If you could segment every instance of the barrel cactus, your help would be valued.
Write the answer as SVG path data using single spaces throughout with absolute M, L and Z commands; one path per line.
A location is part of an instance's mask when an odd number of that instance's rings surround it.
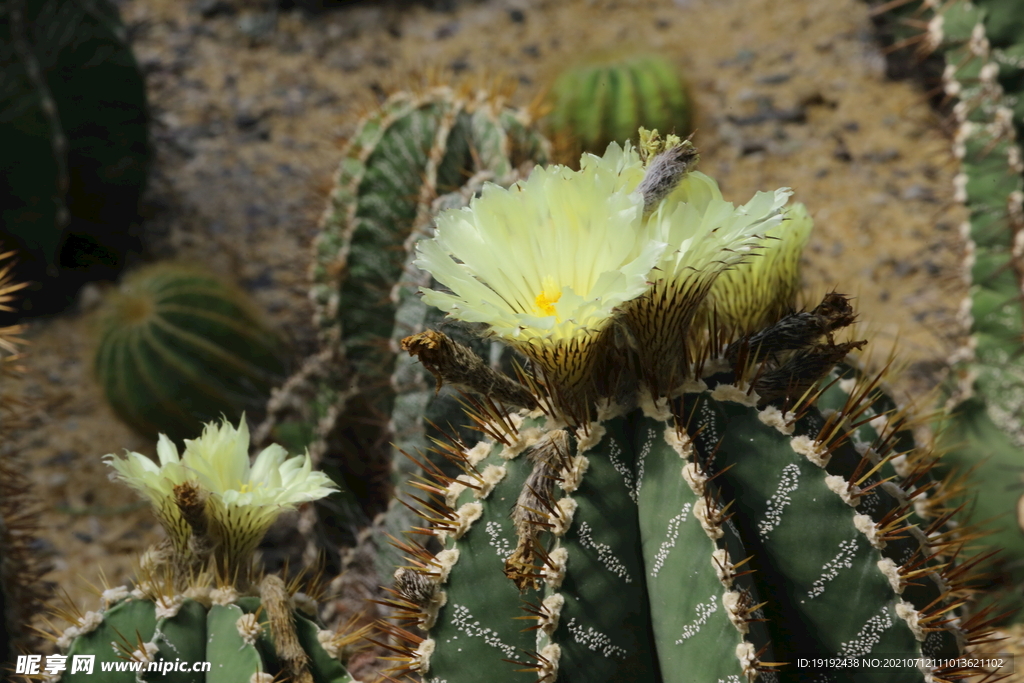
M 420 329 L 425 309 L 414 295 L 422 274 L 409 263 L 413 244 L 429 232 L 435 204 L 467 200 L 484 180 L 507 184 L 516 178 L 521 169 L 547 160 L 547 142 L 535 131 L 530 112 L 509 107 L 500 88 L 485 90 L 437 86 L 397 93 L 362 120 L 347 145 L 314 248 L 311 296 L 316 306 L 316 323 L 321 333 L 321 355 L 311 359 L 272 402 L 265 435 L 292 435 L 294 445 L 308 445 L 316 457 L 323 457 L 324 467 L 359 498 L 359 509 L 346 508 L 347 519 L 331 526 L 341 529 L 345 522 L 365 521 L 383 510 L 391 496 L 392 441 L 403 438 L 393 430 L 420 429 L 424 409 L 406 403 L 392 422 L 395 396 L 418 378 L 407 376 L 392 386 L 398 339 Z
M 970 287 L 969 298 L 962 303 L 960 316 L 966 341 L 950 358 L 951 374 L 945 388 L 950 415 L 940 443 L 947 452 L 942 461 L 950 470 L 968 473 L 978 486 L 979 495 L 965 499 L 975 522 L 985 525 L 990 534 L 985 542 L 1002 550 L 986 568 L 991 579 L 989 595 L 1005 599 L 1003 607 L 1019 621 L 1024 571 L 1024 540 L 1021 487 L 1024 482 L 1024 362 L 1021 355 L 1021 336 L 1024 330 L 1020 285 L 1024 272 L 1020 246 L 1024 227 L 1024 164 L 1017 138 L 1024 116 L 1021 81 L 1024 65 L 1024 38 L 1013 28 L 1020 25 L 1019 7 L 1013 2 L 953 2 L 936 9 L 926 4 L 905 9 L 914 13 L 913 26 L 928 25 L 925 34 L 907 25 L 903 42 L 917 42 L 925 52 L 936 52 L 944 64 L 942 90 L 950 102 L 954 127 L 953 154 L 960 166 L 950 194 L 969 210 L 969 219 L 960 227 L 966 246 L 963 276 Z M 980 548 L 967 547 L 964 556 L 984 551 Z
M 405 339 L 403 346 L 439 378 L 465 388 L 471 418 L 489 438 L 472 447 L 456 440 L 439 447 L 459 473 L 453 477 L 437 469 L 417 485 L 425 542 L 400 541 L 409 562 L 395 571 L 391 594 L 392 618 L 379 624 L 399 661 L 392 673 L 433 681 L 520 680 L 561 681 L 824 680 L 947 681 L 968 673 L 953 657 L 984 635 L 986 615 L 961 620 L 956 611 L 969 591 L 970 566 L 955 562 L 961 543 L 950 524 L 949 489 L 928 477 L 936 459 L 924 448 L 905 451 L 909 415 L 879 403 L 876 377 L 821 382 L 861 341 L 836 339 L 856 317 L 846 296 L 832 291 L 811 311 L 792 310 L 797 258 L 808 228 L 803 208 L 785 207 L 790 191 L 761 192 L 740 208 L 724 200 L 713 180 L 693 170 L 698 155 L 689 143 L 642 133 L 640 150 L 611 144 L 603 158 L 584 155 L 579 173 L 558 166 L 538 170 L 509 190 L 489 186 L 465 209 L 440 214 L 435 238 L 420 243 L 418 264 L 449 289 L 423 291 L 423 299 L 457 318 L 474 321 L 530 359 L 518 382 L 489 370 L 465 348 L 435 329 Z M 905 656 L 897 668 L 800 669 L 801 658 Z M 728 304 L 767 285 L 761 309 Z M 764 307 L 783 312 L 757 327 L 752 320 Z M 793 264 L 779 278 L 777 263 Z
M 11 0 L 0 8 L 0 136 L 5 141 L 0 160 L 0 228 L 5 244 L 21 251 L 20 276 L 47 284 L 43 292 L 30 295 L 34 312 L 65 306 L 73 296 L 75 283 L 65 283 L 83 273 L 111 277 L 122 263 L 131 224 L 135 222 L 151 156 L 148 135 L 148 117 L 144 83 L 114 3 L 105 0 Z
M 566 70 L 555 81 L 550 91 L 551 110 L 549 121 L 552 137 L 560 147 L 568 151 L 602 153 L 609 142 L 634 138 L 639 126 L 687 135 L 693 125 L 693 106 L 686 83 L 676 66 L 664 58 L 654 55 L 633 55 L 623 59 L 582 64 Z
M 102 671 L 104 681 L 160 680 L 259 683 L 281 680 L 310 683 L 348 683 L 352 680 L 338 659 L 347 640 L 343 635 L 321 629 L 316 619 L 316 581 L 300 589 L 300 582 L 287 582 L 275 575 L 258 576 L 252 565 L 253 551 L 281 511 L 325 496 L 334 486 L 324 474 L 311 470 L 309 457 L 289 457 L 283 448 L 272 444 L 249 463 L 249 434 L 243 421 L 237 428 L 225 422 L 206 426 L 200 439 L 188 440 L 183 453 L 163 434 L 157 446 L 160 465 L 139 453 L 106 456 L 119 478 L 150 499 L 169 539 L 143 555 L 134 586 L 109 587 L 102 593 L 102 609 L 84 613 L 73 607 L 60 613 L 72 625 L 54 638 L 65 655 L 50 674 L 59 674 L 61 682 L 86 681 Z M 82 655 L 94 655 L 92 671 L 79 663 Z M 202 672 L 194 666 L 206 662 L 211 666 Z
M 210 273 L 190 266 L 174 264 L 154 264 L 128 275 L 118 290 L 110 294 L 97 316 L 95 373 L 107 399 L 119 416 L 142 434 L 153 438 L 164 432 L 177 441 L 196 432 L 202 423 L 224 415 L 237 420 L 244 411 L 261 412 L 272 387 L 282 380 L 287 366 L 283 343 L 243 290 Z

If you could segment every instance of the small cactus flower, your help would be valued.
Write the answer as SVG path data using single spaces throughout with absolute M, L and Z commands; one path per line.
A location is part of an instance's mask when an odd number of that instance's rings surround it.
M 237 429 L 226 420 L 206 425 L 199 439 L 185 440 L 186 449 L 181 457 L 173 442 L 162 434 L 157 447 L 160 466 L 144 455 L 131 452 L 122 457 L 111 454 L 104 457 L 116 471 L 117 477 L 149 498 L 179 553 L 212 547 L 222 568 L 241 569 L 270 526 L 282 512 L 302 503 L 317 500 L 331 493 L 336 487 L 326 474 L 312 471 L 310 455 L 289 457 L 284 448 L 275 444 L 262 450 L 251 465 L 249 457 L 250 436 L 243 416 Z M 207 534 L 208 539 L 193 539 L 189 537 Z

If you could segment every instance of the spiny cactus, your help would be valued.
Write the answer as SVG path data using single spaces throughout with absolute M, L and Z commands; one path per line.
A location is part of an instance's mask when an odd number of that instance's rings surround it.
M 106 457 L 120 479 L 148 497 L 169 538 L 143 555 L 134 587 L 109 588 L 102 593 L 103 609 L 84 613 L 73 606 L 58 613 L 72 625 L 55 639 L 67 657 L 62 674 L 60 681 L 88 681 L 96 671 L 74 671 L 75 655 L 95 655 L 94 668 L 104 671 L 104 681 L 171 680 L 219 683 L 269 683 L 275 679 L 307 683 L 346 683 L 352 680 L 337 658 L 350 639 L 321 629 L 316 622 L 317 581 L 300 590 L 298 580 L 289 584 L 275 575 L 257 576 L 252 563 L 253 553 L 266 531 L 283 510 L 326 496 L 334 486 L 324 474 L 311 471 L 310 456 L 290 458 L 281 446 L 271 445 L 249 463 L 249 435 L 243 421 L 237 429 L 226 422 L 207 425 L 200 438 L 186 441 L 184 454 L 163 434 L 157 446 L 160 465 L 137 453 Z M 209 672 L 193 671 L 195 663 L 210 662 Z M 102 665 L 114 664 L 109 673 Z
M 32 295 L 33 310 L 44 311 L 50 298 L 58 307 L 66 306 L 74 291 L 64 281 L 98 265 L 108 278 L 121 266 L 131 223 L 135 221 L 151 155 L 147 132 L 148 118 L 144 84 L 115 5 L 107 0 L 12 0 L 0 6 L 0 137 L 5 141 L 0 160 L 0 230 L 7 245 L 21 251 L 19 271 L 24 279 L 50 282 L 62 266 L 59 295 L 51 285 L 42 295 Z
M 154 264 L 130 274 L 117 291 L 110 295 L 97 317 L 95 373 L 109 403 L 124 421 L 149 438 L 163 432 L 177 441 L 196 432 L 202 423 L 224 415 L 237 420 L 244 411 L 261 412 L 271 389 L 284 377 L 286 368 L 283 342 L 244 292 L 219 277 L 193 267 L 176 264 Z
M 954 1 L 937 8 L 924 4 L 914 23 L 927 22 L 927 32 L 904 40 L 918 40 L 926 51 L 937 51 L 945 63 L 942 79 L 943 92 L 951 101 L 954 122 L 953 153 L 960 165 L 952 190 L 954 200 L 965 204 L 971 215 L 961 229 L 967 248 L 963 273 L 971 291 L 960 312 L 967 343 L 950 358 L 953 373 L 946 387 L 951 415 L 940 443 L 948 452 L 942 460 L 948 467 L 970 475 L 980 488 L 978 497 L 966 499 L 976 523 L 985 523 L 992 532 L 985 543 L 1002 550 L 989 570 L 996 583 L 1015 594 L 1003 607 L 1017 610 L 1023 604 L 1018 594 L 1024 583 L 1024 531 L 1020 528 L 1021 485 L 1024 480 L 1024 364 L 1021 357 L 1021 336 L 1024 331 L 1021 291 L 1024 268 L 1020 248 L 1024 227 L 1024 165 L 1014 126 L 1021 121 L 1020 77 L 1024 68 L 1024 38 L 1003 30 L 1021 19 L 1015 3 Z M 1001 47 L 992 47 L 988 34 L 993 30 L 1004 39 Z M 1007 94 L 1000 83 L 1015 83 L 1016 93 Z M 982 551 L 968 546 L 964 555 Z
M 879 405 L 875 379 L 817 384 L 862 341 L 834 340 L 855 318 L 846 296 L 832 292 L 812 311 L 792 312 L 796 259 L 788 258 L 806 240 L 802 210 L 783 211 L 789 192 L 760 193 L 739 209 L 723 200 L 713 180 L 691 169 L 698 157 L 690 144 L 643 135 L 642 156 L 613 144 L 603 159 L 584 155 L 579 173 L 560 167 L 538 170 L 508 191 L 488 186 L 469 208 L 439 215 L 436 238 L 421 242 L 419 263 L 452 292 L 424 290 L 424 300 L 461 319 L 478 321 L 532 361 L 524 385 L 489 370 L 441 332 L 429 331 L 405 340 L 405 347 L 442 380 L 462 384 L 477 395 L 470 416 L 491 438 L 471 447 L 456 440 L 441 448 L 459 476 L 435 469 L 418 496 L 427 525 L 412 531 L 431 535 L 443 548 L 436 553 L 414 540 L 402 543 L 410 563 L 394 572 L 393 622 L 380 623 L 401 659 L 392 673 L 432 681 L 518 680 L 567 681 L 818 680 L 841 672 L 798 669 L 799 658 L 881 655 L 951 657 L 984 635 L 985 615 L 961 621 L 955 611 L 970 590 L 967 566 L 954 562 L 962 542 L 948 526 L 950 491 L 926 477 L 936 459 L 922 448 L 904 452 L 907 416 Z M 794 264 L 764 299 L 783 314 L 744 335 L 752 320 L 714 314 L 779 263 Z M 841 680 L 950 681 L 970 672 L 954 662 L 921 660 L 921 667 L 861 668 Z
M 551 135 L 560 147 L 567 147 L 578 156 L 579 152 L 602 153 L 610 142 L 633 138 L 640 126 L 668 133 L 689 134 L 693 121 L 693 106 L 686 83 L 675 65 L 657 55 L 635 55 L 620 60 L 585 64 L 568 69 L 558 77 L 552 87 L 550 95 L 552 110 L 549 116 Z
M 324 465 L 361 499 L 364 515 L 381 511 L 389 498 L 392 453 L 388 443 L 396 438 L 389 425 L 397 389 L 391 385 L 398 339 L 432 321 L 419 302 L 410 300 L 420 274 L 408 263 L 413 244 L 429 231 L 433 205 L 465 197 L 484 181 L 511 183 L 523 167 L 547 161 L 547 142 L 535 132 L 529 112 L 506 107 L 502 91 L 438 86 L 415 92 L 398 92 L 362 121 L 346 148 L 315 245 L 312 297 L 317 306 L 316 322 L 322 333 L 323 362 L 307 367 L 304 377 L 270 406 L 277 423 L 271 433 L 300 426 L 315 454 L 325 456 Z M 420 430 L 423 407 L 400 406 L 397 431 Z M 311 414 L 287 415 L 288 396 L 303 392 Z M 403 384 L 417 379 L 406 375 Z

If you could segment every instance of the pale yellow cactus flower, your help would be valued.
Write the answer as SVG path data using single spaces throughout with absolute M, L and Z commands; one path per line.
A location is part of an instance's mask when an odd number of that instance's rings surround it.
M 208 423 L 199 438 L 185 441 L 185 452 L 179 457 L 177 446 L 163 434 L 157 444 L 158 464 L 145 455 L 129 451 L 123 456 L 108 454 L 104 459 L 116 472 L 116 477 L 149 498 L 177 550 L 184 552 L 192 529 L 183 517 L 176 498 L 175 487 L 189 483 L 205 498 L 205 509 L 210 539 L 225 561 L 223 566 L 236 567 L 251 555 L 268 529 L 281 513 L 303 503 L 323 498 L 335 490 L 336 486 L 325 473 L 313 471 L 309 455 L 289 457 L 284 448 L 275 444 L 263 449 L 251 464 L 249 456 L 250 437 L 244 416 L 236 428 L 225 419 L 220 424 Z

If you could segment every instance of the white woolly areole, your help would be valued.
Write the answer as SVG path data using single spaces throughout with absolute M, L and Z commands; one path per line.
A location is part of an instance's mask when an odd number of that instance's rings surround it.
M 860 502 L 859 498 L 855 498 L 853 494 L 859 493 L 859 487 L 851 486 L 848 481 L 839 475 L 826 475 L 825 480 L 826 486 L 835 493 L 847 504 L 852 507 L 857 507 Z
M 730 620 L 741 634 L 746 634 L 749 630 L 749 626 L 746 620 L 745 610 L 742 604 L 743 600 L 743 594 L 738 591 L 734 591 L 730 590 L 725 592 L 722 598 L 722 603 Z
M 708 477 L 701 473 L 700 468 L 696 463 L 688 462 L 682 469 L 682 476 L 693 492 L 697 497 L 702 497 L 704 493 L 705 487 Z
M 716 400 L 734 402 L 749 407 L 755 407 L 760 399 L 756 392 L 751 391 L 748 396 L 747 390 L 741 388 L 735 385 L 722 383 L 716 386 L 711 393 L 711 397 Z
M 512 460 L 529 448 L 535 445 L 548 431 L 540 428 L 535 427 L 519 431 L 515 440 L 512 444 L 501 451 L 500 457 L 505 460 Z
M 451 533 L 454 539 L 460 539 L 472 525 L 476 521 L 482 516 L 483 510 L 482 504 L 474 501 L 463 505 L 456 511 L 456 518 L 454 522 L 455 528 Z
M 129 597 L 130 593 L 129 589 L 124 585 L 104 590 L 101 595 L 101 601 L 103 609 L 107 609 L 113 604 Z
M 719 581 L 727 588 L 731 588 L 735 574 L 733 565 L 729 559 L 728 553 L 726 549 L 716 549 L 712 554 L 712 563 Z
M 559 623 L 560 613 L 565 603 L 565 599 L 563 595 L 559 593 L 555 593 L 544 598 L 542 602 L 542 612 L 539 624 L 541 630 L 549 636 L 552 636 Z
M 755 680 L 759 675 L 757 668 L 757 658 L 756 651 L 752 643 L 744 641 L 736 645 L 735 654 L 740 663 L 743 674 L 748 680 Z
M 209 607 L 211 603 L 211 587 L 207 586 L 200 586 L 191 586 L 183 592 L 183 596 L 186 598 L 200 603 L 207 607 Z
M 236 621 L 236 629 L 242 639 L 249 645 L 253 645 L 261 632 L 262 628 L 255 614 L 247 613 L 239 617 Z
M 540 650 L 540 655 L 545 659 L 543 659 L 538 672 L 538 681 L 549 683 L 557 679 L 561 654 L 561 646 L 555 643 L 550 643 Z
M 576 430 L 577 444 L 577 454 L 581 454 L 589 450 L 595 446 L 600 442 L 607 432 L 606 428 L 598 422 L 591 422 L 585 433 L 583 429 Z
M 903 600 L 896 605 L 896 612 L 899 617 L 905 621 L 917 640 L 923 643 L 926 635 L 923 628 L 920 623 L 920 615 L 911 603 Z
M 450 574 L 452 567 L 458 562 L 460 551 L 456 548 L 442 550 L 436 554 L 432 564 L 436 566 L 438 570 L 437 584 L 445 584 Z
M 136 599 L 145 599 L 149 594 L 153 593 L 153 585 L 147 581 L 139 581 L 131 592 L 131 596 Z
M 61 650 L 65 651 L 69 649 L 74 639 L 80 636 L 91 632 L 103 623 L 103 614 L 93 611 L 88 611 L 77 623 L 65 629 L 61 637 L 57 639 L 56 643 Z
M 836 384 L 842 391 L 848 395 L 852 394 L 856 387 L 857 382 L 856 378 L 845 378 L 847 379 L 842 379 Z
M 596 409 L 596 414 L 599 422 L 611 420 L 626 414 L 629 410 L 627 406 L 613 401 L 609 398 L 602 398 L 597 402 Z
M 697 379 L 686 379 L 672 394 L 676 396 L 689 393 L 702 393 L 708 390 L 707 384 L 703 380 Z
M 133 651 L 131 654 L 131 659 L 138 662 L 150 663 L 156 660 L 155 658 L 159 651 L 158 646 L 153 642 L 147 642 L 142 644 L 142 649 Z
M 493 443 L 487 440 L 483 440 L 464 452 L 466 458 L 470 465 L 475 465 L 484 460 L 490 453 L 493 447 Z M 516 418 L 513 414 L 510 418 Z M 523 418 L 519 418 L 520 424 Z
M 553 535 L 557 537 L 563 536 L 570 527 L 575 513 L 578 507 L 578 503 L 573 498 L 567 497 L 563 497 L 555 505 L 558 514 L 552 516 L 549 521 L 552 525 L 550 530 Z
M 445 504 L 450 508 L 454 508 L 460 495 L 469 488 L 462 480 L 464 477 L 468 479 L 468 475 L 461 475 L 444 489 Z
M 879 434 L 883 434 L 889 426 L 889 421 L 887 416 L 883 414 L 869 420 L 870 426 Z
M 769 406 L 758 412 L 758 419 L 764 424 L 775 429 L 781 433 L 788 436 L 792 435 L 794 428 L 794 423 L 786 420 L 786 416 L 776 406 Z
M 562 480 L 559 484 L 560 488 L 566 493 L 572 493 L 577 490 L 581 482 L 583 476 L 589 467 L 590 461 L 586 456 L 578 455 L 573 457 L 569 466 L 561 471 Z
M 884 558 L 876 563 L 878 568 L 887 579 L 895 593 L 902 594 L 905 586 L 899 574 L 898 567 L 894 561 L 890 558 Z
M 427 604 L 423 606 L 420 628 L 425 631 L 429 631 L 435 624 L 441 607 L 448 603 L 447 592 L 442 590 L 437 590 Z
M 708 536 L 713 540 L 719 540 L 724 534 L 720 526 L 713 521 L 710 516 L 705 498 L 701 498 L 694 504 L 693 511 L 694 515 L 699 521 Z
M 655 420 L 664 421 L 671 418 L 671 412 L 668 407 L 668 400 L 665 396 L 655 401 L 650 391 L 646 386 L 641 386 L 639 390 L 639 404 L 642 411 L 645 416 Z
M 66 652 L 70 647 L 72 642 L 81 634 L 81 629 L 76 626 L 71 626 L 64 630 L 64 631 L 60 637 L 56 640 L 56 644 L 61 650 Z
M 422 674 L 428 673 L 430 664 L 430 659 L 436 647 L 436 642 L 432 639 L 428 638 L 423 640 L 414 652 L 412 656 L 409 668 Z
M 565 576 L 568 557 L 568 550 L 563 547 L 558 547 L 549 553 L 550 567 L 546 564 L 542 567 L 541 572 L 547 586 L 553 590 L 559 589 L 563 581 Z
M 254 672 L 249 679 L 249 683 L 274 683 L 274 676 L 268 673 L 264 672 Z
M 220 588 L 210 590 L 210 598 L 212 603 L 221 606 L 227 606 L 232 604 L 239 598 L 239 594 L 231 585 Z
M 854 525 L 856 529 L 865 535 L 873 547 L 880 549 L 884 548 L 886 544 L 884 540 L 880 538 L 875 522 L 870 516 L 862 514 L 856 514 L 853 519 Z
M 827 466 L 831 456 L 827 451 L 823 443 L 817 441 L 805 435 L 800 435 L 790 439 L 790 443 L 791 447 L 797 454 L 805 456 L 809 461 L 818 466 L 823 468 Z
M 298 591 L 291 596 L 289 603 L 293 608 L 314 617 L 318 614 L 318 603 L 310 596 L 302 591 Z
M 480 500 L 486 499 L 490 495 L 494 488 L 507 474 L 507 470 L 504 466 L 492 465 L 488 465 L 481 474 L 482 483 L 478 484 L 479 489 L 474 491 L 474 497 Z
M 907 455 L 905 454 L 901 454 L 891 458 L 889 462 L 901 478 L 905 478 L 909 476 L 911 472 L 911 468 L 908 462 Z
M 905 491 L 898 485 L 892 482 L 883 482 L 880 487 L 885 491 L 902 505 L 909 503 L 909 499 Z
M 184 601 L 184 596 L 179 595 L 173 596 L 159 595 L 154 602 L 155 608 L 155 615 L 157 619 L 165 618 L 169 619 L 175 617 L 179 611 Z
M 693 452 L 693 446 L 692 441 L 688 435 L 672 426 L 667 426 L 664 435 L 664 440 L 682 459 L 689 459 Z
M 331 658 L 338 659 L 341 653 L 337 643 L 336 634 L 330 630 L 318 629 L 317 638 L 320 645 Z

